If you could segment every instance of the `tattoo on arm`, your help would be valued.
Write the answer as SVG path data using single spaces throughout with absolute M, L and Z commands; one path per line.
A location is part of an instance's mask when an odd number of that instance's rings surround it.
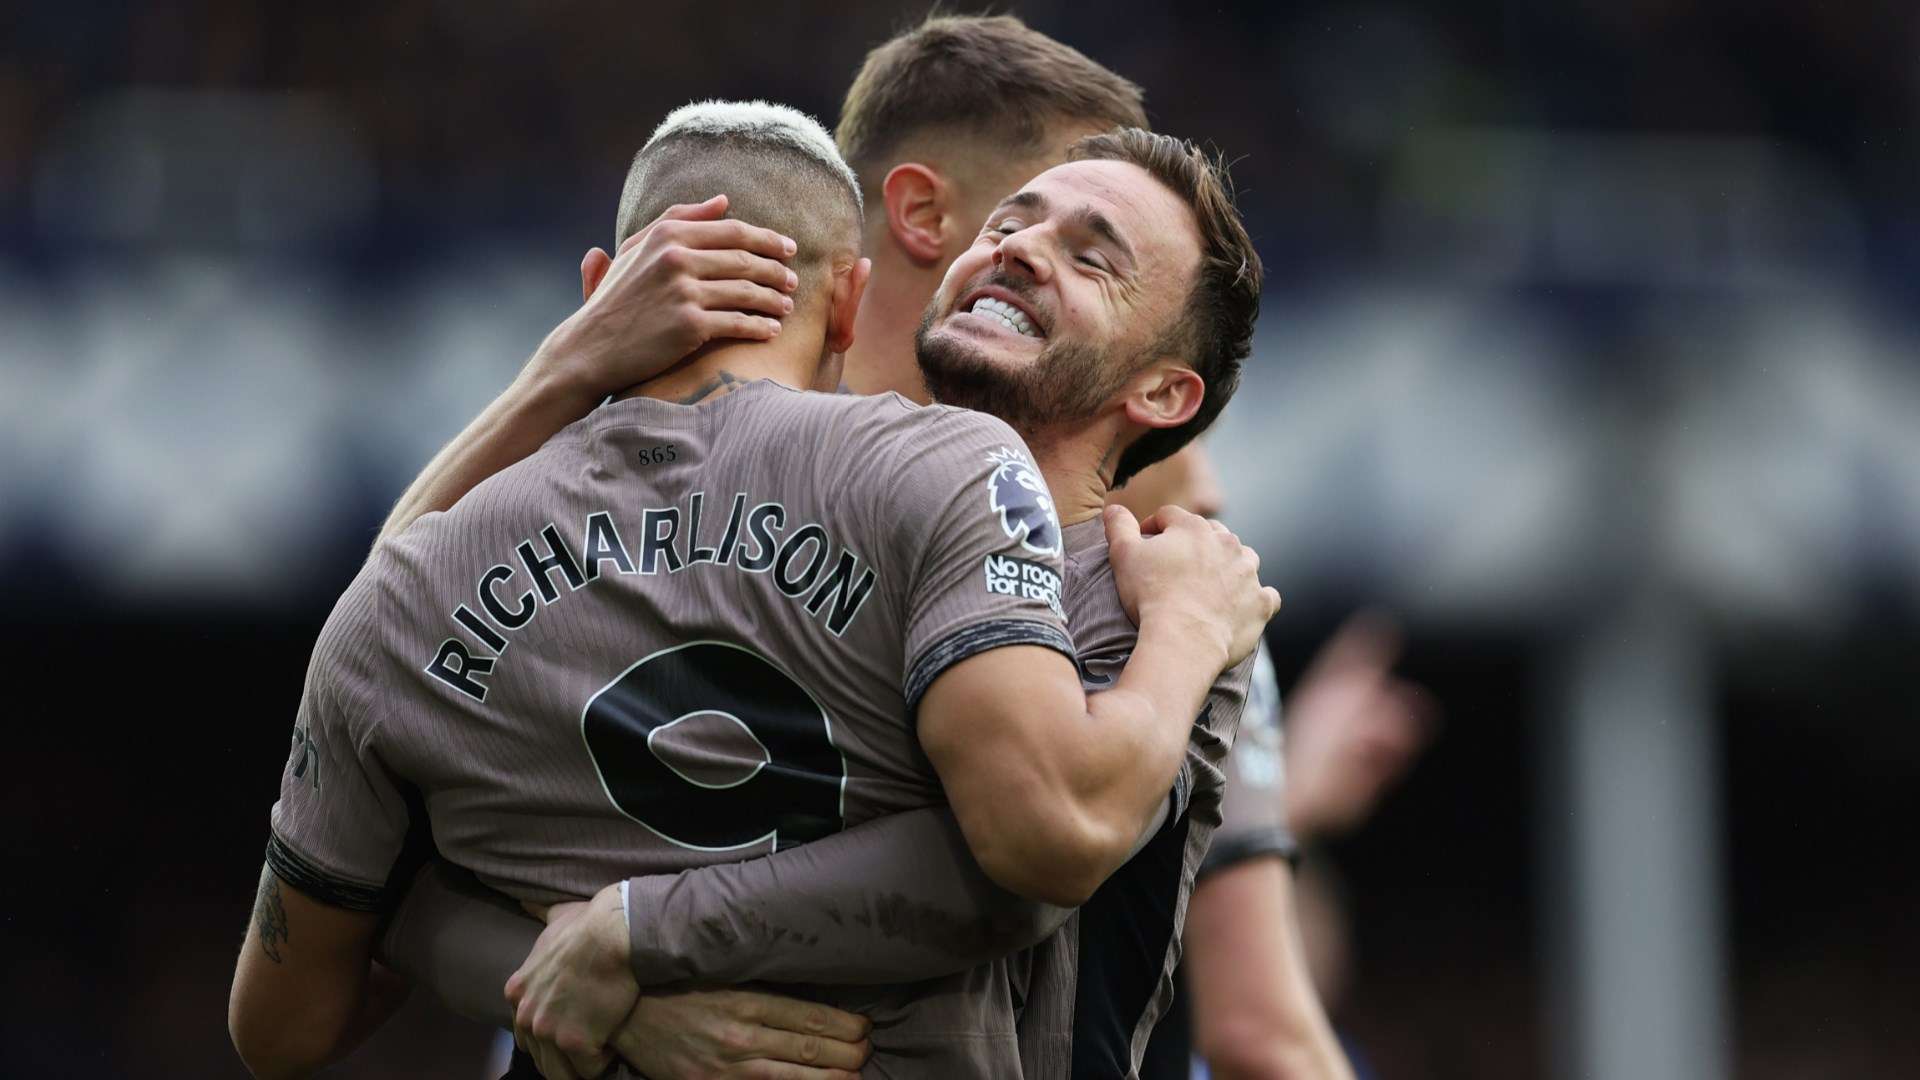
M 281 963 L 280 946 L 289 940 L 287 917 L 281 895 L 280 879 L 269 869 L 264 872 L 254 911 L 261 947 L 266 956 L 275 963 Z
M 729 372 L 723 370 L 716 373 L 717 376 L 677 402 L 683 405 L 692 405 L 709 397 L 729 392 L 745 384 L 744 380 L 738 378 Z

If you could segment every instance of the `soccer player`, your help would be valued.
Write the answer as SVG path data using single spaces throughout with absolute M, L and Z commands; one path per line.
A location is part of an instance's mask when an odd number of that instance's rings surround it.
M 1062 527 L 1053 498 L 1008 426 L 979 413 L 791 389 L 820 382 L 827 348 L 844 348 L 863 283 L 857 188 L 820 130 L 787 112 L 720 107 L 676 113 L 636 161 L 630 222 L 645 221 L 680 194 L 728 183 L 739 216 L 776 223 L 796 239 L 799 282 L 782 341 L 717 345 L 567 429 L 460 501 L 381 543 L 335 610 L 314 652 L 250 937 L 236 973 L 229 1025 L 255 1072 L 293 1075 L 347 1049 L 388 1000 L 368 988 L 373 930 L 423 829 L 441 852 L 523 902 L 563 900 L 636 868 L 668 871 L 814 840 L 862 819 L 950 800 L 971 853 L 998 883 L 1042 899 L 1076 902 L 1110 874 L 1160 819 L 1213 676 L 1248 654 L 1278 600 L 1252 579 L 1252 557 L 1223 530 L 1174 512 L 1159 536 L 1138 540 L 1123 513 L 1098 516 L 1108 468 L 1147 432 L 1186 424 L 1205 407 L 1198 375 L 1168 355 L 1094 371 L 1110 384 L 1102 422 L 1050 452 L 1075 487 L 1059 502 L 1072 529 L 1116 529 L 1107 586 L 1116 611 L 1126 597 L 1141 626 L 1112 692 L 1084 696 L 1061 611 Z M 1094 213 L 1138 233 L 1124 251 L 1139 290 L 1125 297 L 1075 290 L 1076 305 L 1045 309 L 1053 344 L 1084 358 L 1172 325 L 1204 249 L 1188 208 L 1140 164 L 1102 159 L 1065 174 L 1047 191 L 1063 215 Z M 1009 336 L 968 298 L 953 333 Z M 873 1013 L 925 987 L 840 994 Z M 947 1026 L 946 1060 L 963 1068 L 973 1050 Z
M 848 93 L 836 136 L 860 177 L 869 206 L 865 249 L 876 266 L 843 376 L 850 389 L 868 393 L 893 390 L 918 401 L 929 398 L 910 344 L 927 300 L 957 253 L 971 244 L 1001 194 L 1062 159 L 1076 137 L 1116 126 L 1145 124 L 1140 89 L 1082 55 L 1009 17 L 936 17 L 873 50 Z M 1189 978 L 1218 989 L 1199 1021 L 1202 1048 L 1216 1057 L 1224 1075 L 1340 1076 L 1344 1072 L 1317 999 L 1298 977 L 1304 969 L 1287 901 L 1289 841 L 1279 815 L 1278 772 L 1269 766 L 1278 732 L 1268 708 L 1264 720 L 1237 743 L 1223 829 L 1189 913 L 1205 952 L 1190 963 Z M 602 357 L 585 366 L 606 372 L 569 394 L 528 381 L 508 392 L 475 429 L 488 432 L 484 443 L 464 435 L 395 508 L 395 523 L 425 507 L 449 505 L 472 477 L 536 443 L 554 414 L 569 420 L 596 395 L 619 384 L 650 351 L 635 347 L 624 358 Z M 645 943 L 663 975 L 694 973 L 693 942 L 671 936 Z M 1153 491 L 1159 475 L 1191 478 L 1197 445 L 1130 482 L 1126 492 Z M 586 351 L 551 339 L 528 370 L 532 374 L 566 367 L 549 362 Z M 765 969 L 714 968 L 710 949 L 700 973 L 726 981 Z M 790 942 L 755 949 L 746 943 L 742 955 L 792 957 Z M 729 878 L 724 889 L 740 904 L 753 892 L 748 882 Z M 1272 963 L 1228 964 L 1244 956 L 1272 956 Z M 988 936 L 978 940 L 984 952 L 1007 940 Z M 936 872 L 937 859 L 916 863 L 923 875 Z M 1177 485 L 1162 502 L 1182 503 Z M 654 933 L 637 921 L 635 935 Z M 1136 505 L 1162 505 L 1148 495 Z M 764 871 L 743 865 L 741 875 Z

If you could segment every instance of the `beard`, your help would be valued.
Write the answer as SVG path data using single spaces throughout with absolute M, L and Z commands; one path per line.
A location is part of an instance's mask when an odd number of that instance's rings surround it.
M 915 355 L 929 393 L 936 402 L 987 413 L 1002 420 L 1031 442 L 1036 434 L 1052 427 L 1075 424 L 1092 418 L 1124 385 L 1133 372 L 1133 364 L 1114 363 L 1107 350 L 1088 344 L 1049 340 L 1038 357 L 1017 367 L 995 361 L 979 343 L 950 333 L 937 335 L 932 331 L 939 313 L 936 304 L 930 304 L 915 335 Z

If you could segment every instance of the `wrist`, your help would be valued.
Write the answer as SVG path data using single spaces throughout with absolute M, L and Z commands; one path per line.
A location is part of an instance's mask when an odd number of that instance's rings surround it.
M 594 962 L 605 969 L 623 972 L 629 971 L 631 953 L 627 910 L 622 882 L 602 890 L 594 899 L 589 913 Z
M 523 373 L 526 388 L 535 401 L 580 409 L 583 414 L 619 388 L 602 387 L 592 374 L 601 368 L 594 337 L 576 320 L 577 316 L 565 320 L 544 339 Z
M 1143 601 L 1140 605 L 1140 630 L 1143 637 L 1150 633 L 1170 644 L 1191 652 L 1197 660 L 1218 661 L 1217 668 L 1224 670 L 1231 655 L 1232 643 L 1229 628 L 1215 615 L 1182 598 L 1170 597 L 1159 601 Z

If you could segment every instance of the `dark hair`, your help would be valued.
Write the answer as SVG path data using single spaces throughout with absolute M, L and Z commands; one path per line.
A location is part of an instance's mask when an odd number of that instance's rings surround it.
M 1035 151 L 1047 134 L 1047 125 L 1060 120 L 1085 121 L 1094 126 L 1146 125 L 1142 89 L 1074 49 L 1030 28 L 1014 16 L 951 16 L 937 14 L 871 50 L 845 97 L 834 137 L 859 178 L 869 203 L 879 199 L 879 187 L 898 149 L 914 137 L 940 128 L 992 139 L 1014 152 Z
M 1081 139 L 1069 150 L 1069 160 L 1115 160 L 1140 166 L 1178 196 L 1192 209 L 1200 236 L 1201 262 L 1183 313 L 1154 351 L 1182 355 L 1205 382 L 1204 396 L 1196 415 L 1177 427 L 1149 430 L 1120 455 L 1113 486 L 1120 487 L 1136 472 L 1177 452 L 1213 422 L 1237 388 L 1242 363 L 1249 354 L 1260 301 L 1263 266 L 1240 218 L 1226 162 L 1187 141 L 1133 127 L 1124 127 Z

